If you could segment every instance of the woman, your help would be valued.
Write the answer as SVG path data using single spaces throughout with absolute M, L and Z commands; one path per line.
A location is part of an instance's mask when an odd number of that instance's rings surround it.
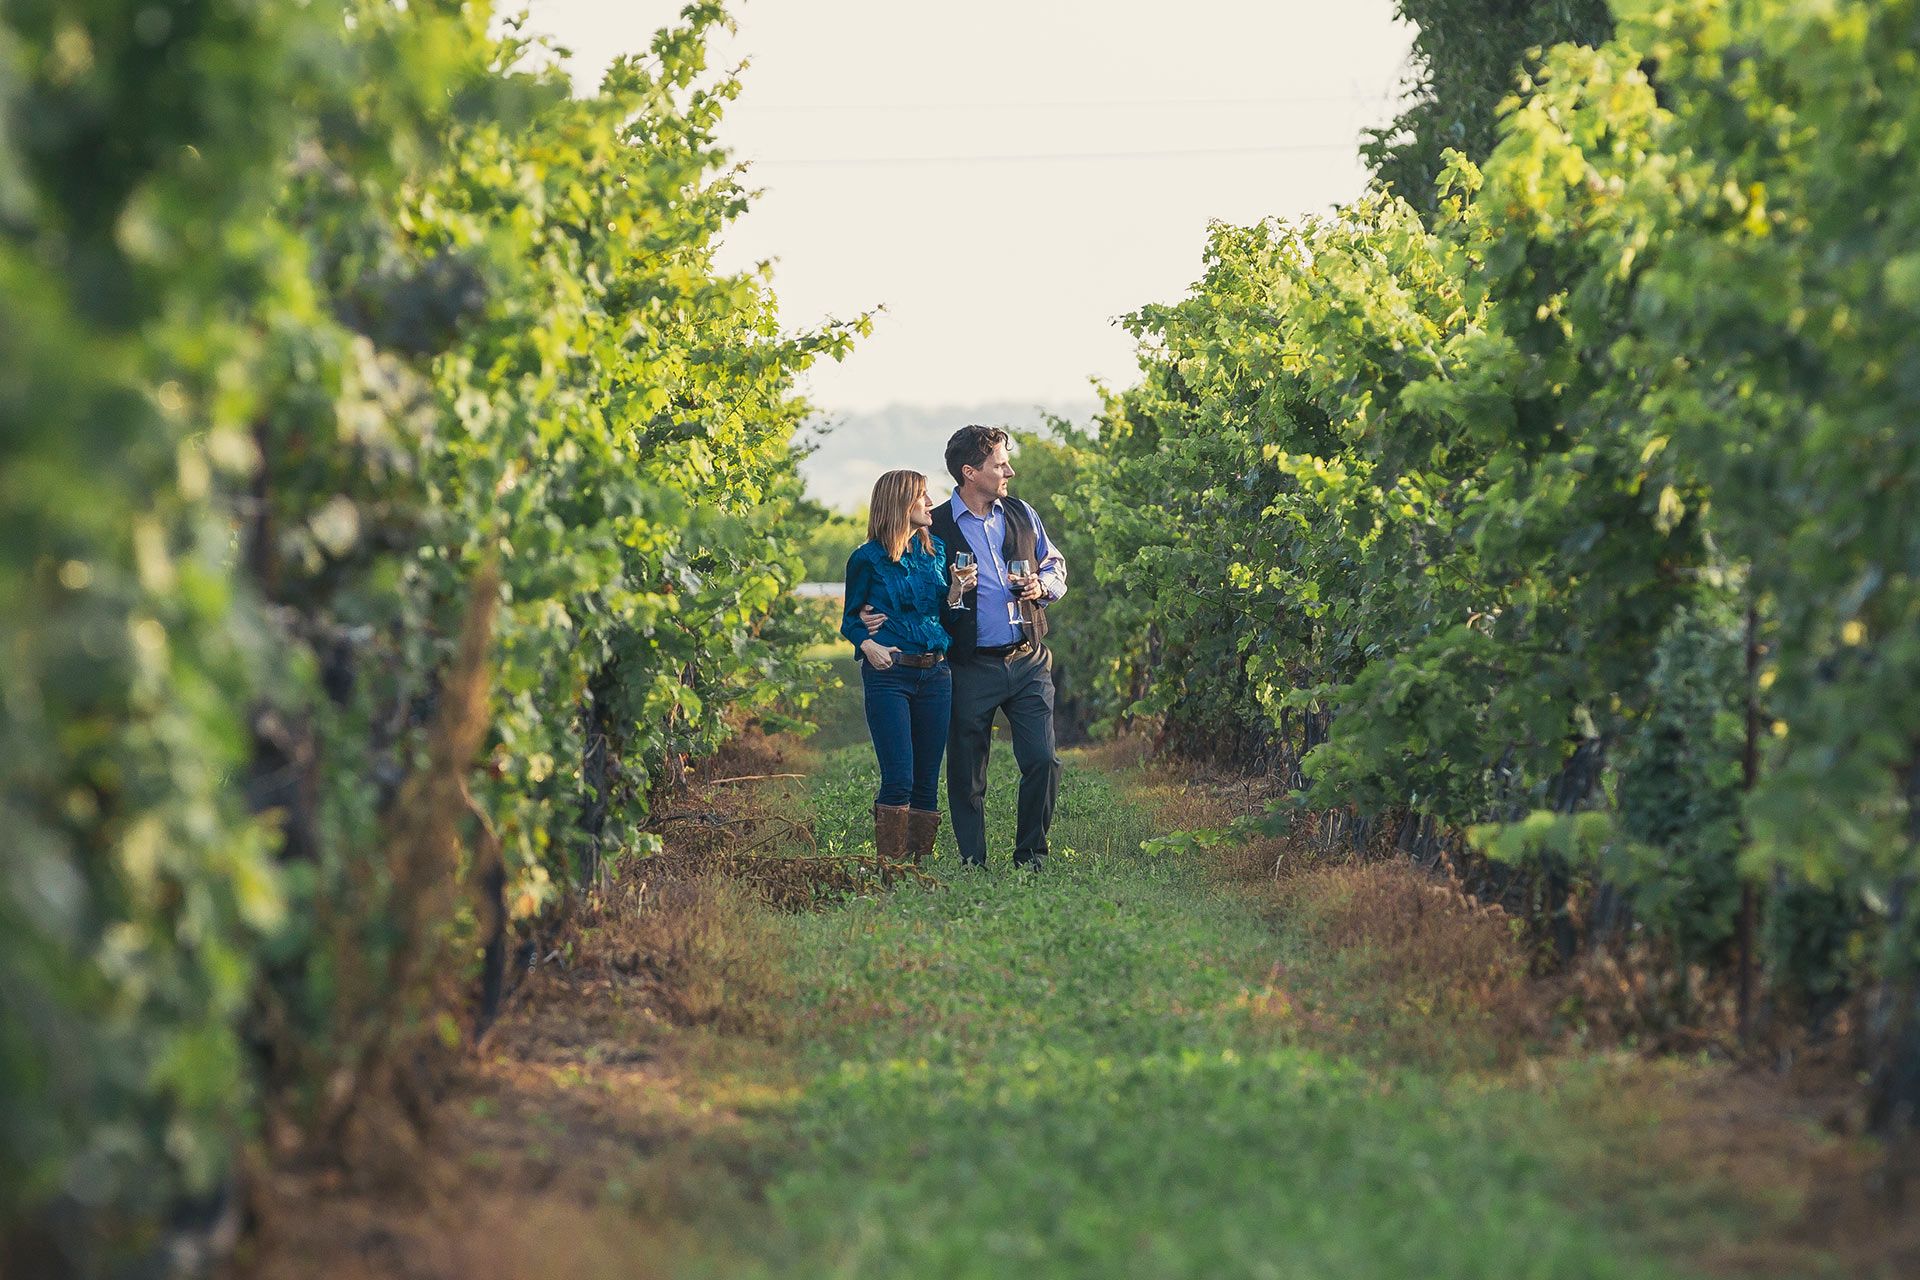
M 930 534 L 932 508 L 924 474 L 906 470 L 885 472 L 873 486 L 867 540 L 850 556 L 845 575 L 846 595 L 841 633 L 858 651 L 867 719 L 882 778 L 874 807 L 876 851 L 895 860 L 910 855 L 917 861 L 931 854 L 939 823 L 937 784 L 947 736 L 952 694 L 951 674 L 944 657 L 950 640 L 939 619 L 942 595 L 957 606 L 974 570 L 948 575 L 944 543 Z M 872 634 L 858 615 L 868 604 L 887 618 Z

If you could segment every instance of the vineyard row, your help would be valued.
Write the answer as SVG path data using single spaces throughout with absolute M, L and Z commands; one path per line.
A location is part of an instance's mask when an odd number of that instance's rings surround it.
M 1553 48 L 1504 108 L 1497 145 L 1479 166 L 1455 154 L 1429 218 L 1386 191 L 1307 222 L 1215 228 L 1191 296 L 1128 318 L 1141 343 L 1141 381 L 1108 397 L 1098 432 L 1032 443 L 1021 456 L 1027 483 L 1060 495 L 1048 514 L 1101 577 L 1061 605 L 1055 640 L 1093 717 L 1148 719 L 1179 746 L 1263 757 L 1296 788 L 1272 819 L 1446 863 L 1532 922 L 1552 962 L 1603 948 L 1654 975 L 1633 1017 L 1658 1028 L 1724 1008 L 1752 1035 L 1797 1029 L 1857 1046 L 1881 1123 L 1910 1121 L 1920 1103 L 1920 5 L 1911 0 L 1618 0 L 1610 41 Z
M 789 597 L 808 520 L 789 440 L 806 410 L 793 378 L 817 357 L 840 357 L 866 322 L 783 330 L 765 274 L 716 270 L 714 239 L 747 204 L 713 131 L 737 84 L 705 66 L 719 5 L 698 5 L 580 98 L 547 54 L 479 2 L 109 0 L 8 8 L 0 161 L 0 716 L 5 873 L 0 905 L 0 1254 L 23 1274 L 96 1273 L 170 1254 L 230 1200 L 236 1154 L 252 1142 L 349 1160 L 435 1087 L 438 1066 L 496 1007 L 514 961 L 594 886 L 612 859 L 646 854 L 649 795 L 742 720 L 806 706 L 796 655 L 812 633 Z

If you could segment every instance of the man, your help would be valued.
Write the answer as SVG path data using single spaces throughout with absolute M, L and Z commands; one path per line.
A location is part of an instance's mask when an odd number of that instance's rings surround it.
M 1056 753 L 1052 656 L 1042 641 L 1047 633 L 1046 606 L 1065 595 L 1067 566 L 1030 505 L 1008 496 L 1008 484 L 1016 473 L 1008 457 L 1008 435 L 1000 429 L 969 424 L 949 439 L 945 463 L 958 484 L 950 501 L 934 509 L 932 532 L 945 543 L 950 582 L 955 552 L 971 551 L 978 575 L 958 607 L 943 607 L 941 621 L 949 634 L 953 697 L 947 752 L 948 803 L 954 833 L 963 862 L 981 867 L 986 861 L 984 804 L 993 717 L 1004 710 L 1012 730 L 1013 748 L 1020 772 L 1014 865 L 1037 870 L 1045 856 L 1062 766 Z M 865 609 L 861 615 L 871 631 L 884 622 L 884 615 Z M 1008 565 L 1025 560 L 1030 572 L 1015 576 Z

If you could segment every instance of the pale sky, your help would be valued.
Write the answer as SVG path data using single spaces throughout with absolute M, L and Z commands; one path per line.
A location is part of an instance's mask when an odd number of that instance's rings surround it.
M 1199 275 L 1207 223 L 1320 212 L 1361 194 L 1366 176 L 1357 154 L 1360 130 L 1392 118 L 1411 40 L 1386 0 L 982 0 L 961 4 L 900 0 L 735 0 L 738 33 L 713 47 L 716 68 L 751 60 L 721 134 L 763 195 L 727 236 L 720 264 L 729 269 L 772 258 L 784 322 L 792 328 L 885 306 L 873 332 L 843 364 L 818 367 L 804 388 L 827 411 L 1008 400 L 1052 405 L 1087 401 L 1093 376 L 1123 387 L 1133 381 L 1133 342 L 1114 319 L 1147 303 L 1176 301 Z M 654 30 L 675 20 L 681 0 L 528 0 L 531 26 L 574 51 L 574 78 L 592 84 L 616 53 L 644 50 Z

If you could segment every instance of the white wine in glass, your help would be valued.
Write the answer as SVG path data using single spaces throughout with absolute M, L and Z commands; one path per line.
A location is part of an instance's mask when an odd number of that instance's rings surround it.
M 973 567 L 975 563 L 975 557 L 969 552 L 956 552 L 954 556 L 954 566 L 957 571 L 964 571 Z M 969 610 L 963 598 L 953 606 L 957 610 Z
M 1010 583 L 1016 590 L 1014 605 L 1015 620 L 1024 628 L 1027 624 L 1023 606 L 1025 602 L 1018 593 L 1034 571 L 1031 561 L 1024 559 L 1015 559 L 1008 562 L 1008 574 Z

